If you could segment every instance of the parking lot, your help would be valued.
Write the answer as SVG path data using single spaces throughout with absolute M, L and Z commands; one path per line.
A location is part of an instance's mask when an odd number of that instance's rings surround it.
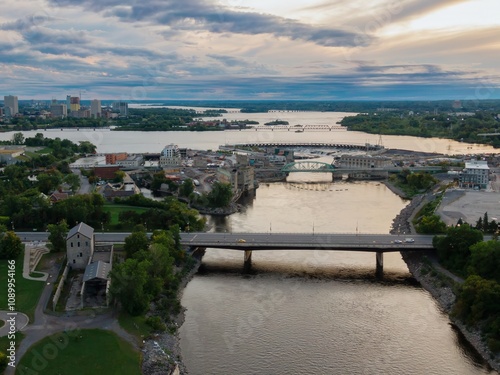
M 455 225 L 460 218 L 471 225 L 475 225 L 479 217 L 483 217 L 486 211 L 490 220 L 498 220 L 500 217 L 500 193 L 492 190 L 484 191 L 479 191 L 459 189 L 447 190 L 441 203 L 436 212 L 447 225 Z

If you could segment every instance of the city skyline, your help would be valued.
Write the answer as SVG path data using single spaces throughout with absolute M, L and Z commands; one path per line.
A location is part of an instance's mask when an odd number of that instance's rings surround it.
M 497 19 L 500 3 L 494 0 L 379 0 L 370 2 L 334 0 L 272 2 L 257 0 L 250 5 L 240 0 L 187 0 L 182 2 L 153 0 L 102 3 L 98 0 L 42 0 L 35 3 L 28 0 L 6 0 L 0 19 L 0 73 L 0 95 L 17 95 L 19 100 L 57 98 L 81 95 L 83 100 L 100 99 L 104 100 L 217 99 L 417 100 L 464 99 L 500 99 L 500 78 L 497 57 L 500 23 Z

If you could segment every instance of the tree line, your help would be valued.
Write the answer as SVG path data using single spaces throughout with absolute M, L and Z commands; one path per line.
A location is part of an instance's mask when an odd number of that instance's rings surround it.
M 475 326 L 480 328 L 490 349 L 494 352 L 500 352 L 500 272 L 500 242 L 495 239 L 483 242 L 483 232 L 465 223 L 447 228 L 445 236 L 436 236 L 433 241 L 437 251 L 440 263 L 451 271 L 465 278 L 465 282 L 458 287 L 456 303 L 453 308 L 452 314 L 470 326 Z

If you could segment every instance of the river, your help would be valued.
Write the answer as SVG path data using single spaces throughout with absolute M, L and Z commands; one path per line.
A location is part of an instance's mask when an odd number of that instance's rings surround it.
M 239 251 L 207 249 L 200 272 L 186 286 L 181 303 L 187 309 L 184 323 L 179 332 L 183 359 L 191 375 L 224 374 L 483 374 L 493 373 L 450 325 L 450 321 L 427 292 L 413 282 L 400 254 L 386 254 L 384 260 L 384 280 L 375 279 L 375 255 L 368 253 L 284 251 L 253 252 L 253 275 L 242 275 L 243 257 Z M 286 183 L 261 184 L 254 197 L 247 198 L 242 211 L 224 219 L 210 219 L 211 230 L 238 232 L 334 232 L 387 233 L 393 219 L 407 203 L 377 182 L 331 182 L 329 175 L 292 174 Z M 222 143 L 267 142 L 275 141 L 377 143 L 380 137 L 363 133 L 342 131 L 301 133 L 261 131 L 189 132 L 120 132 L 67 129 L 43 131 L 44 136 L 66 138 L 75 141 L 89 140 L 96 144 L 99 152 L 159 152 L 168 143 L 196 149 L 216 149 Z M 412 137 L 382 136 L 385 147 L 455 154 L 497 151 L 489 147 L 460 143 L 442 139 L 424 139 Z M 341 119 L 344 114 L 279 113 L 280 119 L 294 118 L 290 123 L 315 124 L 321 119 L 332 125 Z M 226 114 L 229 119 L 276 119 L 278 114 Z M 0 139 L 10 139 L 13 133 L 2 133 Z M 25 137 L 34 136 L 38 131 L 24 132 Z
M 375 255 L 370 253 L 287 251 L 253 252 L 253 275 L 242 275 L 243 255 L 238 251 L 207 249 L 203 259 L 203 271 L 189 283 L 183 294 L 182 305 L 187 308 L 185 321 L 180 330 L 181 347 L 184 361 L 190 374 L 462 374 L 486 374 L 491 372 L 449 324 L 449 320 L 426 291 L 412 282 L 408 270 L 399 253 L 385 254 L 384 259 L 384 281 L 375 279 Z M 383 185 L 376 182 L 325 182 L 306 183 L 307 176 L 291 176 L 296 179 L 286 183 L 261 184 L 254 199 L 249 199 L 243 211 L 225 219 L 213 219 L 209 221 L 215 231 L 276 232 L 338 232 L 387 233 L 392 220 L 406 204 Z
M 159 153 L 168 144 L 173 143 L 181 147 L 196 149 L 216 149 L 223 144 L 246 143 L 285 142 L 313 142 L 363 144 L 367 143 L 376 144 L 381 140 L 383 145 L 388 148 L 398 148 L 417 151 L 443 153 L 447 154 L 498 153 L 500 150 L 485 145 L 463 143 L 445 139 L 412 137 L 408 136 L 396 136 L 369 134 L 361 132 L 347 131 L 307 131 L 300 133 L 284 131 L 262 131 L 248 130 L 240 131 L 234 130 L 207 132 L 175 131 L 171 132 L 153 132 L 96 130 L 83 128 L 79 129 L 57 129 L 29 131 L 22 132 L 25 137 L 34 137 L 37 133 L 41 133 L 46 137 L 68 139 L 74 142 L 89 141 L 96 145 L 98 153 L 111 153 L 115 152 L 142 153 L 146 152 Z M 291 125 L 299 124 L 306 125 L 334 125 L 349 113 L 335 112 L 286 112 L 284 113 L 258 113 L 254 114 L 240 113 L 228 113 L 221 117 L 230 120 L 254 119 L 262 123 L 278 119 L 289 121 Z M 0 140 L 11 140 L 14 132 L 0 133 Z

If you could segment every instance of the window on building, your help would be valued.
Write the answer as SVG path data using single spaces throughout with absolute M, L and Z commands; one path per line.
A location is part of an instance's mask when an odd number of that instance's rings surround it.
M 71 242 L 70 245 L 70 247 L 73 247 L 73 242 Z
M 80 253 L 80 257 L 83 257 L 83 253 L 81 251 Z
M 79 243 L 78 241 L 77 246 L 80 247 L 80 242 Z
M 77 263 L 76 262 L 76 261 L 77 260 L 73 259 L 73 264 Z

